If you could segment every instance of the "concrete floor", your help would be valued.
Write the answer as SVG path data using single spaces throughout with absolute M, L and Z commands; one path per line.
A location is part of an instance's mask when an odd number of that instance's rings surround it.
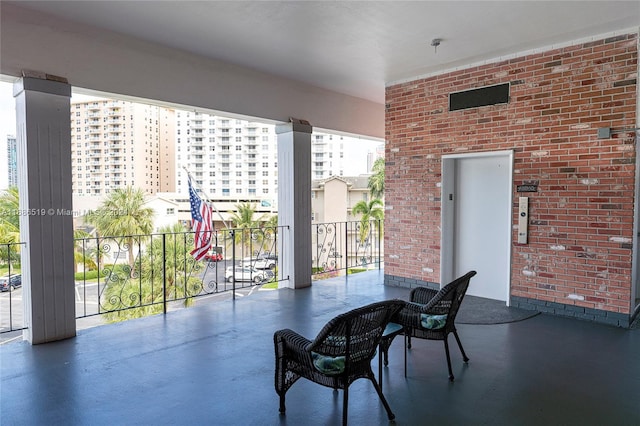
M 341 423 L 342 394 L 301 379 L 287 394 L 287 414 L 278 414 L 278 398 L 274 390 L 274 368 L 273 331 L 289 327 L 312 339 L 325 322 L 340 312 L 381 299 L 409 297 L 407 290 L 382 286 L 383 273 L 375 271 L 313 283 L 311 288 L 300 290 L 261 291 L 247 297 L 213 303 L 198 303 L 195 307 L 153 317 L 82 330 L 75 339 L 37 346 L 17 342 L 0 346 L 0 425 L 331 425 Z M 448 382 L 443 344 L 415 339 L 409 354 L 409 377 L 403 377 L 402 338 L 396 339 L 390 350 L 390 366 L 384 370 L 384 391 L 396 416 L 397 425 L 640 425 L 640 330 L 627 330 L 568 319 L 539 315 L 525 321 L 496 325 L 458 325 L 459 333 L 471 362 L 465 366 L 452 339 L 452 360 L 456 382 Z M 389 423 L 371 383 L 361 379 L 350 387 L 349 418 L 352 425 L 384 425 Z

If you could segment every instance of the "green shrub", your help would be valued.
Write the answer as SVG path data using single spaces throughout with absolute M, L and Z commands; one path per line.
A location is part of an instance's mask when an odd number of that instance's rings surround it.
M 89 270 L 91 271 L 79 272 L 75 273 L 75 280 L 81 280 L 79 281 L 86 280 L 90 280 L 97 279 L 99 274 L 99 271 L 95 270 Z

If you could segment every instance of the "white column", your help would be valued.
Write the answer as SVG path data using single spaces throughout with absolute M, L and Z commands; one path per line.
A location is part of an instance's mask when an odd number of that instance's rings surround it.
M 280 226 L 287 226 L 289 229 L 279 232 L 279 271 L 280 277 L 289 280 L 280 282 L 280 287 L 296 288 L 303 288 L 311 285 L 312 252 L 311 247 L 311 139 L 312 127 L 307 121 L 292 119 L 290 123 L 282 124 L 276 126 L 278 145 L 278 220 Z
M 21 261 L 25 326 L 24 338 L 34 345 L 76 336 L 74 273 L 74 255 L 72 203 L 70 107 L 71 86 L 65 82 L 50 80 L 44 75 L 40 78 L 25 77 L 14 84 L 14 94 L 16 101 L 17 129 L 18 181 L 20 199 L 20 239 L 27 244 L 22 248 Z

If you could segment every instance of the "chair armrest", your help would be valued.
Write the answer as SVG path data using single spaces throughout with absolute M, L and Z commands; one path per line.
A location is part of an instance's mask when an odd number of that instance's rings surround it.
M 421 313 L 423 313 L 423 309 L 424 305 L 411 302 L 406 302 L 404 306 L 400 311 L 396 313 L 392 319 L 392 321 L 403 326 L 408 329 L 420 326 Z
M 310 345 L 311 341 L 303 336 L 294 331 L 290 329 L 283 329 L 275 332 L 274 335 L 274 339 L 276 343 L 280 343 L 283 345 L 283 349 L 288 352 L 308 352 L 307 347 Z
M 410 294 L 410 301 L 415 303 L 426 304 L 438 293 L 438 290 L 431 289 L 424 287 L 417 287 L 412 290 Z

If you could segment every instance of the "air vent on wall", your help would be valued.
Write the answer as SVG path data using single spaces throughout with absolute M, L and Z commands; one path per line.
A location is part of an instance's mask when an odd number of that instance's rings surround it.
M 449 96 L 449 111 L 453 111 L 471 108 L 505 103 L 509 103 L 509 83 L 494 85 L 475 89 L 452 93 Z

